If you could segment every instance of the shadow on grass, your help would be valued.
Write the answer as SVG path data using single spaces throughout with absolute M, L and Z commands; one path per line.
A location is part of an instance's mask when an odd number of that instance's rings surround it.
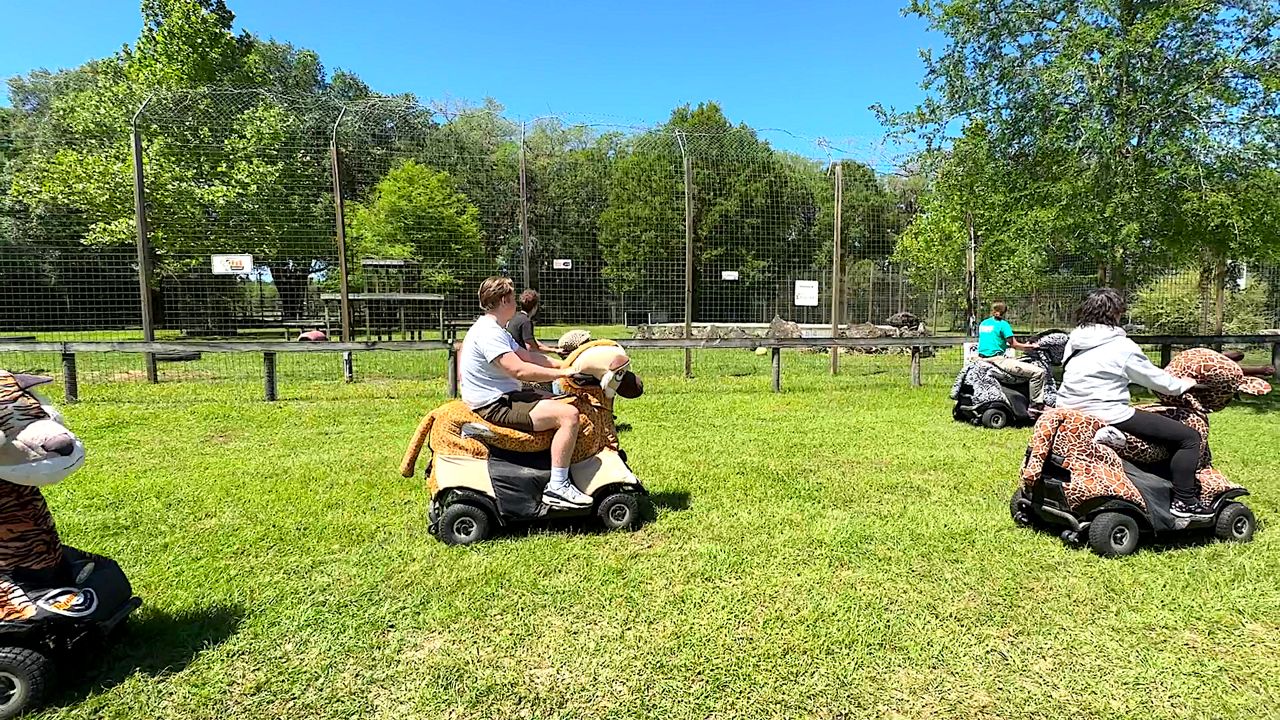
M 494 532 L 495 537 L 519 538 L 542 534 L 585 535 L 605 534 L 613 531 L 606 528 L 591 514 L 546 519 L 523 522 L 516 521 Z M 648 494 L 640 503 L 640 517 L 639 522 L 634 529 L 638 530 L 655 521 L 659 515 L 687 510 L 690 506 L 690 494 L 685 491 L 665 491 Z
M 1149 553 L 1158 554 L 1175 551 L 1201 549 L 1220 543 L 1213 530 L 1205 528 L 1166 533 L 1156 536 L 1144 535 L 1137 550 L 1132 554 L 1136 556 Z M 1072 543 L 1061 540 L 1061 527 L 1034 530 L 1045 536 L 1057 537 L 1061 545 L 1068 550 L 1091 553 L 1087 541 L 1083 540 L 1077 543 Z M 1261 526 L 1256 530 L 1261 532 Z
M 663 491 L 652 493 L 648 496 L 649 504 L 655 511 L 659 510 L 665 512 L 677 512 L 687 510 L 690 506 L 691 495 L 686 491 L 676 490 L 674 491 Z
M 235 633 L 244 618 L 243 610 L 235 607 L 218 606 L 190 610 L 174 614 L 158 611 L 147 611 L 144 605 L 141 616 L 131 618 L 118 636 L 108 640 L 102 646 L 86 648 L 84 663 L 68 662 L 61 668 L 59 688 L 49 699 L 46 708 L 64 708 L 78 704 L 91 695 L 110 689 L 137 675 L 157 677 L 180 672 L 190 665 L 201 653 L 219 645 Z
M 1280 383 L 1267 379 L 1273 386 L 1272 392 L 1262 396 L 1242 396 L 1233 402 L 1233 406 L 1255 413 L 1275 412 L 1280 411 Z

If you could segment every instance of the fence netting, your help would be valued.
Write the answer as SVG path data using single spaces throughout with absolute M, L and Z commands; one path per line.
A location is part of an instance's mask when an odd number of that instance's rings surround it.
M 404 96 L 359 100 L 214 89 L 140 95 L 109 112 L 80 112 L 92 96 L 70 88 L 43 99 L 20 99 L 0 119 L 0 339 L 55 341 L 143 340 L 146 313 L 156 340 L 289 341 L 316 329 L 333 340 L 432 340 L 476 315 L 474 288 L 487 275 L 506 274 L 542 295 L 538 321 L 547 338 L 571 327 L 590 327 L 602 336 L 680 337 L 687 319 L 696 333 L 757 334 L 773 322 L 795 323 L 788 332 L 820 336 L 898 321 L 938 334 L 965 333 L 991 300 L 1005 300 L 1015 327 L 1027 331 L 1068 326 L 1080 298 L 1099 281 L 1086 258 L 1049 253 L 1031 259 L 983 247 L 981 234 L 958 227 L 953 250 L 925 265 L 904 263 L 896 248 L 919 214 L 917 201 L 929 182 L 874 152 L 729 124 L 715 107 L 681 108 L 666 123 L 641 127 L 561 118 L 513 119 L 495 105 L 425 104 Z M 1130 285 L 1131 324 L 1159 334 L 1254 333 L 1280 325 L 1280 267 L 1263 263 L 1187 263 L 1149 272 Z M 256 376 L 262 359 L 248 353 L 159 357 L 159 379 L 214 380 Z M 359 373 L 364 378 L 439 380 L 445 370 L 426 354 L 388 354 Z M 81 360 L 81 373 L 120 379 L 145 378 L 141 356 L 94 354 Z M 342 378 L 338 357 L 320 353 L 289 360 L 281 377 L 324 382 Z M 57 368 L 57 359 L 9 356 L 8 363 Z

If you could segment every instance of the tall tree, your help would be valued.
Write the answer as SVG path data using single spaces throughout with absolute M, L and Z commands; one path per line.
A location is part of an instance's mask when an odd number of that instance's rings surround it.
M 1050 241 L 1093 258 L 1100 281 L 1124 288 L 1153 271 L 1169 250 L 1180 246 L 1178 233 L 1193 224 L 1184 217 L 1183 193 L 1210 157 L 1250 155 L 1252 162 L 1275 162 L 1278 131 L 1280 7 L 1274 0 L 913 0 L 905 11 L 923 18 L 948 40 L 940 54 L 925 53 L 927 101 L 904 114 L 878 108 L 898 132 L 918 134 L 932 151 L 945 146 L 949 129 L 981 122 L 992 159 L 1002 167 L 988 190 L 1009 207 L 1006 218 L 1036 214 L 1052 234 L 1026 235 L 1024 242 Z
M 350 216 L 350 233 L 355 257 L 406 260 L 416 265 L 420 273 L 410 290 L 456 293 L 471 285 L 489 272 L 481 239 L 479 211 L 457 188 L 450 174 L 409 160 L 390 172 L 377 184 L 367 202 L 353 204 Z
M 65 74 L 36 73 L 10 82 L 11 95 L 30 144 L 15 171 L 10 196 L 39 217 L 61 207 L 64 216 L 80 218 L 85 226 L 76 238 L 91 246 L 127 248 L 134 240 L 130 119 L 146 103 L 139 120 L 143 133 L 152 236 L 157 273 L 174 298 L 157 306 L 208 316 L 204 303 L 228 300 L 235 291 L 206 276 L 210 252 L 252 252 L 274 281 L 288 319 L 301 316 L 309 277 L 326 271 L 335 259 L 327 144 L 338 110 L 330 98 L 357 99 L 369 90 L 350 73 L 337 73 L 330 84 L 316 54 L 234 31 L 234 17 L 221 0 L 146 0 L 142 5 L 144 24 L 136 45 Z M 210 89 L 230 86 L 244 88 L 233 92 Z

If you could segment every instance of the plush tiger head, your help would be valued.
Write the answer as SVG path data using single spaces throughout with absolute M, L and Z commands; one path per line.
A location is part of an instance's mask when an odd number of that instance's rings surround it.
M 40 486 L 60 481 L 83 465 L 85 454 L 83 444 L 65 427 L 61 415 L 37 395 L 32 388 L 50 382 L 49 378 L 10 373 L 0 369 L 0 480 L 22 485 Z

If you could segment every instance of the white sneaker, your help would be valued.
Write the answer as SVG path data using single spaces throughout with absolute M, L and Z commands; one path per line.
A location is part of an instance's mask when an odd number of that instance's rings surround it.
M 592 498 L 579 490 L 569 480 L 559 484 L 549 484 L 544 491 L 544 500 L 550 505 L 581 507 L 590 506 L 593 502 Z

